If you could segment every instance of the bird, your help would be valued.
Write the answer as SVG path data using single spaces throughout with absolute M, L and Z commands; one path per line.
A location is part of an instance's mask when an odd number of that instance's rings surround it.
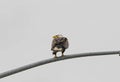
M 62 35 L 60 34 L 56 34 L 58 35 L 54 35 L 53 38 L 51 48 L 52 52 L 53 51 L 52 53 L 56 59 L 57 57 L 57 52 L 61 52 L 63 57 L 64 55 L 65 50 L 69 47 L 68 39 Z

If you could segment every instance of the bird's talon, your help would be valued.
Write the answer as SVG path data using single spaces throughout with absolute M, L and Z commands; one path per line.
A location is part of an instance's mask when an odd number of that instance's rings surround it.
M 57 58 L 56 54 L 54 57 L 55 58 Z
M 64 55 L 65 54 L 62 54 L 62 58 Z

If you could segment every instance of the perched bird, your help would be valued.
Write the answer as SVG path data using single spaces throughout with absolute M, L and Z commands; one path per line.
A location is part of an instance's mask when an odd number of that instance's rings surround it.
M 61 52 L 63 57 L 64 55 L 65 50 L 69 47 L 68 39 L 67 38 L 62 36 L 63 35 L 56 35 L 52 37 L 54 38 L 53 39 L 51 49 L 53 52 L 53 56 L 54 54 L 56 59 L 57 55 L 56 57 L 57 52 Z

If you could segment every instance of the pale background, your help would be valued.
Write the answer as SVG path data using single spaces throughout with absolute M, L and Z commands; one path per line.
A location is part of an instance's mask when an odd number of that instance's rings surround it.
M 64 53 L 67 54 L 82 53 L 86 52 L 103 51 L 120 50 L 120 1 L 118 0 L 0 0 L 0 73 L 12 69 L 28 64 L 42 60 L 51 58 L 53 57 L 50 50 L 51 46 L 52 36 L 56 34 L 62 34 L 67 37 L 68 37 L 70 45 L 69 49 Z M 16 74 L 2 79 L 0 79 L 0 82 L 120 82 L 120 58 L 117 54 L 112 56 L 89 57 L 67 60 L 53 63 L 38 67 L 22 72 Z

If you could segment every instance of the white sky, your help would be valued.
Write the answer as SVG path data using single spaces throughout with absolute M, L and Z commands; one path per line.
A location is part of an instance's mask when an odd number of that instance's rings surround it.
M 120 37 L 119 39 L 120 31 L 120 9 L 119 0 L 81 0 L 83 1 L 77 0 L 0 0 L 0 73 L 21 66 L 35 62 L 53 57 L 51 51 L 50 52 L 52 36 L 56 34 L 62 34 L 67 37 L 68 37 L 70 45 L 69 49 L 65 53 L 66 55 L 69 54 L 88 52 L 98 51 L 102 51 L 119 50 L 120 48 Z M 120 82 L 119 75 L 120 77 L 120 66 L 119 64 L 120 60 L 119 56 L 101 56 L 99 57 L 92 57 L 80 58 L 62 61 L 49 64 L 31 69 L 5 78 L 1 79 L 0 78 L 1 82 L 49 82 L 105 82 Z

